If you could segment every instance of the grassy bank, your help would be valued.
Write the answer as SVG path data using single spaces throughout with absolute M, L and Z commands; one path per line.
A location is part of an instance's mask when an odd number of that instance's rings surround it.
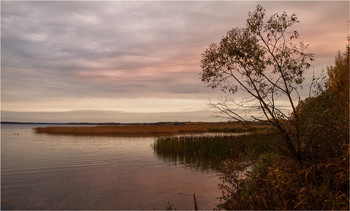
M 245 132 L 249 130 L 239 124 L 225 123 L 189 123 L 187 124 L 179 125 L 175 124 L 155 125 L 136 125 L 114 126 L 93 126 L 85 127 L 83 126 L 79 127 L 73 126 L 51 127 L 40 127 L 34 128 L 35 132 L 39 133 L 58 134 L 78 134 L 80 135 L 99 134 L 161 134 L 191 133 L 221 132 Z M 255 125 L 257 126 L 252 126 L 250 130 L 262 130 L 267 126 L 259 125 Z

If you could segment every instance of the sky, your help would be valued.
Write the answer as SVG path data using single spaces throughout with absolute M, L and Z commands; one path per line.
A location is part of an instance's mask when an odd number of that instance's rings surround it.
M 309 52 L 314 53 L 316 61 L 311 65 L 317 75 L 328 66 L 333 65 L 338 51 L 344 51 L 349 33 L 349 2 L 301 1 L 294 2 L 280 1 L 269 2 L 239 1 L 216 2 L 212 1 L 119 1 L 97 2 L 92 1 L 56 2 L 7 2 L 1 1 L 1 121 L 62 122 L 143 122 L 174 121 L 222 121 L 214 117 L 214 112 L 209 108 L 209 103 L 224 95 L 218 90 L 211 90 L 200 79 L 202 53 L 212 43 L 218 43 L 231 28 L 245 27 L 249 11 L 254 11 L 258 3 L 266 9 L 268 15 L 284 11 L 290 14 L 295 13 L 301 22 L 294 28 L 299 31 L 300 39 L 309 45 Z M 312 70 L 306 73 L 305 88 L 310 82 Z M 304 89 L 303 98 L 308 95 Z M 235 99 L 243 97 L 238 94 Z

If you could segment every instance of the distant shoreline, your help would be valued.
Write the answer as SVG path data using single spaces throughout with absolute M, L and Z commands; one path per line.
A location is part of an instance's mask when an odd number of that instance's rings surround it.
M 96 123 L 78 122 L 63 123 L 59 123 L 51 122 L 53 123 L 41 122 L 18 122 L 6 121 L 2 121 L 1 124 L 29 124 L 46 125 L 124 125 L 124 123 Z M 138 124 L 136 123 L 130 123 L 132 124 Z M 129 123 L 125 123 L 128 124 L 130 124 Z
M 186 125 L 190 124 L 197 125 L 195 124 L 208 125 L 233 125 L 233 124 L 237 125 L 237 124 L 241 125 L 241 123 L 239 122 L 222 122 L 224 121 L 218 122 L 200 122 L 202 121 L 196 122 L 190 122 L 192 121 L 184 122 L 176 122 L 178 121 L 172 122 L 161 122 L 141 123 L 136 123 L 138 122 L 132 123 L 128 123 L 108 122 L 68 122 L 64 123 L 50 122 L 25 122 L 5 121 L 1 121 L 0 123 L 3 124 L 27 124 L 48 125 L 107 125 L 105 126 L 112 125 Z M 268 124 L 264 121 L 260 121 L 262 122 L 251 122 L 252 125 L 266 125 Z
M 171 124 L 178 125 L 185 125 L 189 123 L 187 122 L 160 122 L 142 123 L 128 123 L 108 122 L 98 122 L 100 123 L 94 122 L 68 122 L 64 123 L 50 122 L 21 122 L 5 121 L 1 121 L 1 124 L 34 124 L 53 125 L 167 125 Z M 195 123 L 215 124 L 224 124 L 228 122 L 192 122 Z

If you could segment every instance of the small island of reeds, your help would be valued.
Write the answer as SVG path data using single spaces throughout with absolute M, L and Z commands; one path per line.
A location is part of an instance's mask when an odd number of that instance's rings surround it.
M 54 134 L 89 135 L 129 135 L 141 134 L 167 134 L 190 133 L 197 133 L 220 132 L 244 132 L 261 130 L 267 127 L 262 123 L 253 123 L 248 127 L 243 126 L 241 123 L 233 122 L 172 122 L 171 123 L 157 124 L 134 124 L 120 125 L 86 126 L 62 126 L 40 127 L 34 128 L 35 132 L 40 133 Z

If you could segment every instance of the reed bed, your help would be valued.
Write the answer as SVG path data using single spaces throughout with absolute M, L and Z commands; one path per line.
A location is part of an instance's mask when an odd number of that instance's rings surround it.
M 271 135 L 264 133 L 256 133 L 252 134 L 248 134 L 237 136 L 232 135 L 222 136 L 192 136 L 170 137 L 161 137 L 156 140 L 153 146 L 155 154 L 162 159 L 169 160 L 186 166 L 197 167 L 201 168 L 203 170 L 210 168 L 217 169 L 222 161 L 228 159 L 236 159 L 245 157 L 245 160 L 249 155 L 249 160 L 255 160 L 260 154 L 270 150 L 269 142 Z
M 232 125 L 218 124 L 190 124 L 178 125 L 170 124 L 168 125 L 136 125 L 114 126 L 91 126 L 87 127 L 82 126 L 80 127 L 75 126 L 49 127 L 40 127 L 34 128 L 35 132 L 39 133 L 58 134 L 82 134 L 80 135 L 89 134 L 162 134 L 169 133 L 167 134 L 175 133 L 195 133 L 218 132 L 243 132 L 248 130 L 241 125 L 237 124 Z M 250 130 L 255 130 L 262 129 L 262 126 L 257 126 Z

